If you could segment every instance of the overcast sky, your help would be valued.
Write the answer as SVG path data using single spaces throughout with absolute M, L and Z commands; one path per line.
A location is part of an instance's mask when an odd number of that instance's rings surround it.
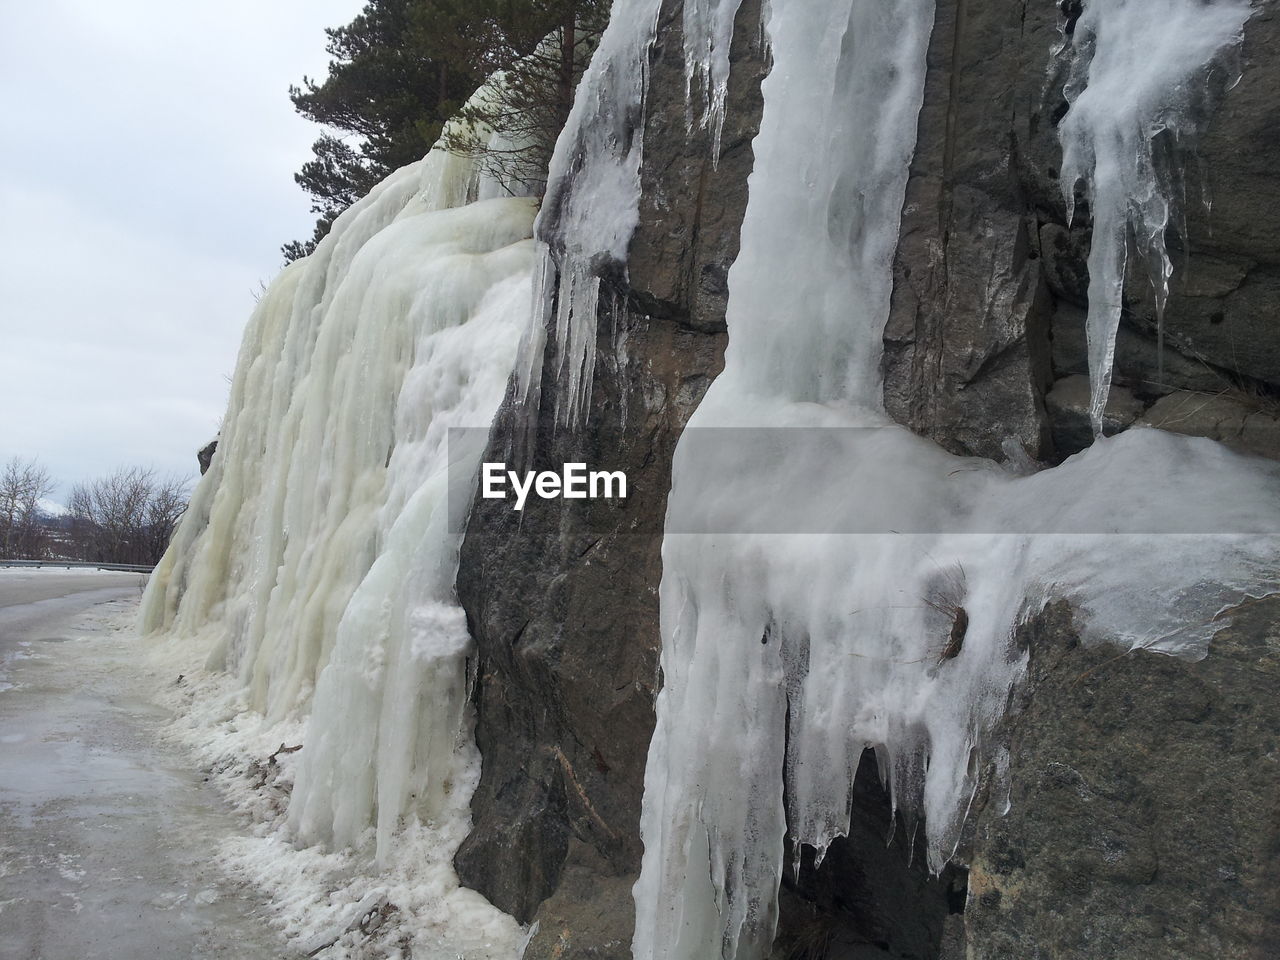
M 361 9 L 361 0 L 223 0 L 215 4 L 186 4 L 163 0 L 43 0 L 39 3 L 6 3 L 0 39 L 0 98 L 4 116 L 0 166 L 0 458 L 38 456 L 58 481 L 62 499 L 71 483 L 137 463 L 168 473 L 196 474 L 195 450 L 213 437 L 225 405 L 239 340 L 260 283 L 271 279 L 281 266 L 280 244 L 310 235 L 309 200 L 291 179 L 320 129 L 295 114 L 286 94 L 289 84 L 326 72 L 323 28 L 348 22 Z

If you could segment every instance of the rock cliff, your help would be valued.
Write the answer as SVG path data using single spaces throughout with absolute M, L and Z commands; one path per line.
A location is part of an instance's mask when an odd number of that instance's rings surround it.
M 475 828 L 455 860 L 461 879 L 523 922 L 539 922 L 527 958 L 628 958 L 640 848 L 638 818 L 657 671 L 661 531 L 674 442 L 722 362 L 727 271 L 736 254 L 769 53 L 762 45 L 757 1 L 739 9 L 722 147 L 713 164 L 707 132 L 687 125 L 680 0 L 664 0 L 651 59 L 646 103 L 640 220 L 627 263 L 604 266 L 594 383 L 584 428 L 556 430 L 554 337 L 549 340 L 541 409 L 532 423 L 510 395 L 493 428 L 487 460 L 506 460 L 518 437 L 533 435 L 533 467 L 578 460 L 627 471 L 633 493 L 623 505 L 538 500 L 519 516 L 497 502 L 475 500 L 462 549 L 457 588 L 479 649 L 474 696 L 484 775 L 473 803 Z M 807 857 L 784 891 L 777 957 L 1263 957 L 1280 948 L 1280 904 L 1274 895 L 1280 834 L 1273 692 L 1280 663 L 1279 602 L 1241 607 L 1200 664 L 1077 644 L 1069 610 L 1053 606 L 1022 633 L 1031 666 L 1005 725 L 1013 769 L 978 799 L 955 865 L 933 878 L 911 851 L 911 830 L 895 821 L 868 754 L 859 775 L 851 837 L 837 843 L 819 869 Z M 1064 72 L 1051 53 L 1078 16 L 1078 4 L 1019 0 L 938 0 L 918 141 L 905 207 L 884 356 L 884 403 L 893 417 L 954 452 L 1003 459 L 1011 437 L 1036 461 L 1056 461 L 1089 445 L 1083 325 L 1090 231 L 1086 209 L 1069 225 L 1058 179 Z M 1239 84 L 1224 70 L 1211 79 L 1212 111 L 1186 161 L 1194 189 L 1170 235 L 1176 271 L 1160 338 L 1146 273 L 1132 264 L 1107 429 L 1144 423 L 1218 438 L 1250 451 L 1280 456 L 1280 355 L 1274 334 L 1280 307 L 1280 186 L 1269 161 L 1280 138 L 1273 93 L 1280 88 L 1276 1 L 1264 0 L 1246 29 Z

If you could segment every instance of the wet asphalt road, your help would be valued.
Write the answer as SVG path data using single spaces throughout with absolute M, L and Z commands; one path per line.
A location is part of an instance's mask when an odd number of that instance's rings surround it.
M 263 922 L 255 894 L 225 879 L 211 860 L 220 839 L 237 831 L 238 824 L 213 789 L 155 734 L 168 715 L 149 700 L 147 685 L 157 683 L 138 668 L 138 641 L 108 628 L 136 608 L 144 578 L 133 574 L 0 570 L 0 960 L 126 960 L 194 958 L 249 960 L 289 956 L 280 937 Z

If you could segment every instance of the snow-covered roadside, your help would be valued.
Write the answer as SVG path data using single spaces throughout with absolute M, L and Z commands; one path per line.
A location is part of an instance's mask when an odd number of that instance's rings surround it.
M 374 863 L 372 827 L 357 851 L 326 852 L 319 847 L 297 848 L 291 842 L 285 815 L 298 763 L 304 747 L 305 721 L 293 719 L 267 725 L 262 715 L 249 709 L 245 691 L 232 675 L 204 669 L 202 658 L 211 645 L 196 638 L 149 644 L 144 667 L 154 675 L 157 701 L 176 715 L 165 733 L 184 748 L 245 820 L 245 834 L 223 840 L 216 849 L 216 861 L 230 876 L 256 886 L 270 903 L 267 911 L 300 955 L 313 954 L 326 960 L 409 960 L 514 960 L 522 951 L 525 935 L 513 919 L 494 920 L 496 912 L 479 893 L 460 887 L 451 860 L 470 827 L 469 802 L 475 782 L 456 783 L 442 825 L 406 822 L 384 863 Z M 136 632 L 136 625 L 122 617 L 116 629 Z

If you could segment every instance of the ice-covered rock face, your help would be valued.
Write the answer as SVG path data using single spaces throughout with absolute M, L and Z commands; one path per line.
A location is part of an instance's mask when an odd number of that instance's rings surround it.
M 473 475 L 481 449 L 447 449 L 449 427 L 488 427 L 505 390 L 520 334 L 529 317 L 535 200 L 519 198 L 474 199 L 498 192 L 471 162 L 436 149 L 425 160 L 397 171 L 342 216 L 315 254 L 288 267 L 265 294 L 246 332 L 217 454 L 148 589 L 141 615 L 144 629 L 208 648 L 210 665 L 236 673 L 246 686 L 247 706 L 270 721 L 310 714 L 289 820 L 301 838 L 353 845 L 376 822 L 379 852 L 386 851 L 402 815 L 463 818 L 479 767 L 465 711 L 465 660 L 471 641 L 453 594 L 460 518 L 448 514 L 470 502 L 469 490 L 448 490 Z
M 729 277 L 729 354 L 675 457 L 661 587 L 664 683 L 647 767 L 635 953 L 642 960 L 764 957 L 772 936 L 785 833 L 820 850 L 847 829 L 849 793 L 862 748 L 874 746 L 898 810 L 928 824 L 920 842 L 935 869 L 950 856 L 980 774 L 1006 764 L 990 734 L 1025 666 L 1013 628 L 1051 595 L 1073 599 L 1088 635 L 1191 657 L 1202 655 L 1220 607 L 1266 583 L 1280 523 L 1277 471 L 1206 442 L 1136 428 L 1044 473 L 1016 476 L 983 461 L 955 458 L 891 422 L 881 410 L 880 349 L 933 18 L 933 0 L 772 0 L 766 27 L 773 55 L 740 255 Z M 622 267 L 637 215 L 639 127 L 658 0 L 619 0 L 554 159 L 536 256 L 529 201 L 490 198 L 467 162 L 438 153 L 392 176 L 344 216 L 314 256 L 287 269 L 263 299 L 247 333 L 218 453 L 144 601 L 144 625 L 212 648 L 211 662 L 242 677 L 249 705 L 271 719 L 310 714 L 289 821 L 303 839 L 355 843 L 372 824 L 384 852 L 405 812 L 463 823 L 479 759 L 470 745 L 463 676 L 470 637 L 452 594 L 457 545 L 447 499 L 444 435 L 449 426 L 488 426 L 513 366 L 519 330 L 528 331 L 517 375 L 525 402 L 536 402 L 546 329 L 555 330 L 561 424 L 578 425 L 592 382 L 600 272 Z M 1087 7 L 1076 28 L 1082 65 L 1065 135 L 1092 190 L 1098 237 L 1163 223 L 1149 142 L 1185 80 L 1237 34 L 1246 4 L 1131 0 Z M 720 126 L 733 0 L 690 0 L 682 18 L 692 122 Z M 715 442 L 709 428 L 784 428 L 786 456 Z M 1106 332 L 1109 300 L 1090 323 Z M 1160 43 L 1131 42 L 1152 28 Z
M 726 362 L 676 449 L 663 553 L 663 688 L 647 767 L 634 951 L 638 960 L 764 957 L 772 939 L 785 836 L 821 850 L 847 829 L 851 787 L 862 749 L 874 747 L 897 809 L 927 824 L 919 843 L 936 871 L 951 857 L 980 774 L 1008 765 L 991 734 L 1026 663 L 1013 641 L 1015 627 L 1054 595 L 1074 601 L 1086 636 L 1193 658 L 1203 655 L 1224 605 L 1272 587 L 1280 528 L 1280 474 L 1274 465 L 1238 456 L 1212 443 L 1141 429 L 1107 440 L 1052 470 L 1019 477 L 986 461 L 956 458 L 889 421 L 881 408 L 879 366 L 899 219 L 922 96 L 932 0 L 815 4 L 774 0 L 765 25 L 773 52 L 740 255 L 730 273 Z M 1132 36 L 1116 68 L 1139 76 L 1116 80 L 1107 50 L 1093 69 L 1112 91 L 1090 107 L 1099 128 L 1126 129 L 1173 99 L 1195 56 L 1200 65 L 1240 30 L 1242 4 L 1174 4 L 1131 0 L 1125 20 L 1099 11 L 1076 28 L 1141 32 L 1157 19 L 1161 42 L 1151 47 Z M 1119 217 L 1158 191 L 1148 172 L 1106 181 Z M 710 427 L 786 428 L 783 454 L 768 447 L 779 434 L 741 431 L 741 444 L 724 444 Z M 1122 153 L 1150 147 L 1137 135 L 1105 147 L 1142 171 L 1142 159 Z
M 577 426 L 590 393 L 595 357 L 595 335 L 601 271 L 609 264 L 623 264 L 638 214 L 645 67 L 656 24 L 659 0 L 617 0 L 596 52 L 581 81 L 564 130 L 550 161 L 547 196 L 538 223 L 539 266 L 536 271 L 537 304 L 542 316 L 530 325 L 519 352 L 519 395 L 523 403 L 536 408 L 539 402 L 547 329 L 553 328 L 559 365 L 556 375 L 563 387 L 557 394 L 557 422 Z
M 565 128 L 559 138 L 550 165 L 547 196 L 537 226 L 539 265 L 535 271 L 536 303 L 542 320 L 531 325 L 520 349 L 518 395 L 525 406 L 536 409 L 541 401 L 542 369 L 548 329 L 554 331 L 557 362 L 556 422 L 568 427 L 581 427 L 593 380 L 601 274 L 623 270 L 638 217 L 645 100 L 649 56 L 661 7 L 661 0 L 616 0 L 600 44 L 581 82 Z M 713 155 L 718 155 L 729 66 L 728 53 L 734 20 L 741 0 L 688 0 L 682 13 L 688 95 L 702 99 L 700 111 L 690 105 L 689 120 L 712 127 Z

